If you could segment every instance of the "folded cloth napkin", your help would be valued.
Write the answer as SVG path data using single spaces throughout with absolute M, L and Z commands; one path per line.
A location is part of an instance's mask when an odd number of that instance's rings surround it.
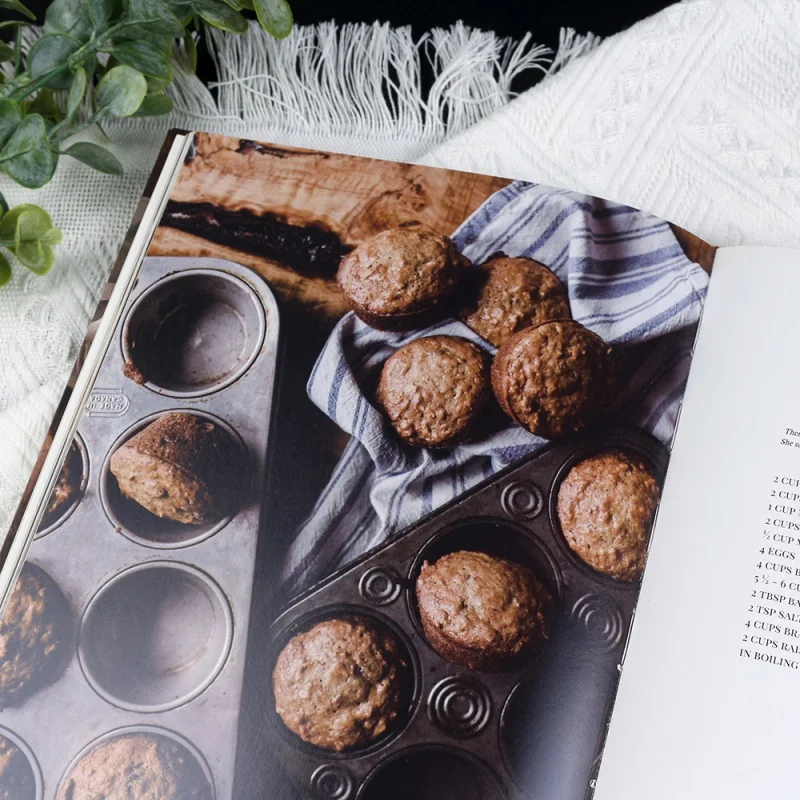
M 568 289 L 572 316 L 608 341 L 620 345 L 619 392 L 611 412 L 616 419 L 643 427 L 666 444 L 671 440 L 689 366 L 694 333 L 707 287 L 707 275 L 686 257 L 666 222 L 631 208 L 584 195 L 518 181 L 490 197 L 452 236 L 458 249 L 477 264 L 496 252 L 535 258 L 553 269 Z M 318 502 L 298 532 L 289 551 L 283 574 L 287 589 L 295 589 L 319 579 L 511 463 L 543 447 L 547 442 L 510 422 L 478 440 L 443 450 L 413 448 L 400 441 L 369 400 L 384 361 L 399 347 L 415 338 L 435 334 L 450 334 L 465 337 L 492 353 L 493 348 L 458 320 L 449 319 L 423 330 L 403 334 L 374 331 L 350 313 L 340 321 L 322 350 L 307 384 L 310 399 L 352 437 Z

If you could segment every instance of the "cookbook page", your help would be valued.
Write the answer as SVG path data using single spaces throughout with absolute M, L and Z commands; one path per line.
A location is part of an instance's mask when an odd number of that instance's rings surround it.
M 664 221 L 614 202 L 537 184 L 197 133 L 190 143 L 151 242 L 109 333 L 70 450 L 0 628 L 0 753 L 12 753 L 0 789 L 16 780 L 15 800 L 78 800 L 89 797 L 173 800 L 584 800 L 590 795 L 608 722 L 708 278 L 690 241 Z
M 720 250 L 717 256 L 660 508 L 594 800 L 698 800 L 715 797 L 743 800 L 785 797 L 795 794 L 800 687 L 800 379 L 796 366 L 800 334 L 800 252 L 751 247 Z

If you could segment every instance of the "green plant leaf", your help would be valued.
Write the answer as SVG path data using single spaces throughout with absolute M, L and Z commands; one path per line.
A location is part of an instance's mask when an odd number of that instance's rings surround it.
M 115 18 L 119 12 L 119 4 L 118 0 L 85 0 L 88 7 L 88 13 L 93 25 L 95 31 L 102 31 L 107 28 L 111 20 Z
M 50 247 L 60 244 L 62 240 L 62 232 L 57 228 L 53 227 L 40 238 L 41 243 Z
M 0 253 L 0 286 L 7 284 L 10 280 L 12 276 L 12 270 L 9 262 L 3 253 Z
M 51 123 L 62 118 L 63 115 L 55 99 L 53 92 L 47 89 L 40 89 L 32 101 L 26 105 L 26 114 L 40 114 L 45 120 L 46 124 Z
M 114 46 L 113 53 L 118 62 L 134 68 L 147 76 L 158 78 L 171 82 L 172 78 L 172 71 L 169 59 L 170 55 L 169 50 L 165 51 L 159 42 L 153 42 L 146 40 L 126 41 Z M 168 39 L 166 46 L 170 47 L 171 43 Z
M 196 12 L 202 20 L 213 27 L 229 32 L 239 34 L 244 33 L 247 29 L 247 21 L 240 13 L 229 6 L 216 0 L 194 0 L 194 7 Z
M 16 11 L 22 14 L 32 21 L 36 21 L 36 15 L 18 0 L 0 0 L 0 8 L 4 8 L 9 10 Z
M 46 33 L 60 33 L 69 35 L 83 42 L 87 41 L 91 36 L 93 28 L 92 20 L 89 11 L 89 4 L 84 0 L 53 0 L 46 12 L 44 29 Z
M 46 183 L 51 177 L 54 157 L 49 144 L 44 120 L 39 114 L 33 114 L 26 117 L 16 128 L 0 151 L 0 167 L 11 177 L 26 188 L 38 188 Z M 5 222 L 5 217 L 0 223 Z
M 46 210 L 33 204 L 21 204 L 8 211 L 0 221 L 0 238 L 7 241 L 14 241 L 15 247 L 22 243 L 37 241 L 54 227 L 51 217 Z
M 197 69 L 197 58 L 198 60 L 197 46 L 194 38 L 191 32 L 187 31 L 184 36 L 184 44 L 187 56 L 189 67 L 192 73 L 196 73 Z
M 19 260 L 24 265 L 37 274 L 44 274 L 50 270 L 54 260 L 52 246 L 60 241 L 60 231 L 54 228 L 51 217 L 44 209 L 32 204 L 23 204 L 12 209 L 0 219 L 0 238 L 15 243 L 8 248 Z
M 77 68 L 73 74 L 72 83 L 71 83 L 67 100 L 66 113 L 66 120 L 70 121 L 74 116 L 81 104 L 85 95 L 87 84 L 87 76 L 86 71 L 82 68 Z
M 62 153 L 74 158 L 100 172 L 115 175 L 123 175 L 124 171 L 122 165 L 115 155 L 108 150 L 92 143 L 86 142 L 77 142 Z
M 286 0 L 254 0 L 253 5 L 258 19 L 262 27 L 274 37 L 280 39 L 285 38 L 290 34 L 293 24 L 293 17 L 290 6 Z
M 36 41 L 28 53 L 27 67 L 32 79 L 45 75 L 55 69 L 61 67 L 65 67 L 70 56 L 81 47 L 81 42 L 70 35 L 57 33 L 45 35 Z M 69 88 L 72 80 L 68 70 L 64 69 L 63 73 L 55 76 L 46 84 L 47 87 L 60 90 Z
M 147 93 L 147 82 L 143 74 L 135 69 L 126 65 L 120 65 L 112 68 L 103 76 L 96 88 L 94 96 L 96 110 L 118 117 L 125 117 L 134 114 L 141 104 Z
M 19 104 L 7 98 L 0 98 L 0 148 L 2 148 L 22 121 L 23 115 Z
M 162 0 L 125 0 L 125 21 L 141 30 L 158 35 L 164 35 L 174 38 L 183 36 L 183 26 L 177 17 Z
M 16 50 L 5 42 L 0 39 L 0 62 L 5 62 L 13 60 L 16 54 Z
M 34 273 L 40 275 L 45 275 L 51 268 L 54 262 L 54 253 L 51 247 L 37 241 L 35 242 L 23 243 L 12 251 L 19 261 Z
M 240 10 L 245 10 L 254 11 L 254 0 L 225 0 L 225 2 L 233 8 Z
M 173 108 L 173 102 L 165 93 L 161 92 L 147 95 L 139 108 L 133 116 L 138 117 L 163 115 L 171 112 Z
M 0 191 L 0 219 L 8 212 L 9 208 L 8 204 L 5 198 Z

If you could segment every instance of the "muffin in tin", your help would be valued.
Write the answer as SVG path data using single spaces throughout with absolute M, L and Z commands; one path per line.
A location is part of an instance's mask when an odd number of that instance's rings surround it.
M 447 447 L 467 439 L 478 430 L 480 419 L 492 396 L 490 358 L 475 344 L 459 337 L 441 335 L 417 339 L 398 349 L 383 366 L 375 399 L 397 433 L 406 442 L 414 446 Z
M 0 624 L 0 707 L 18 705 L 54 679 L 65 660 L 71 637 L 71 615 L 67 601 L 54 581 L 40 569 L 25 564 L 18 579 Z
M 0 800 L 36 800 L 36 782 L 32 767 L 26 755 L 15 743 L 5 736 L 0 735 Z
M 640 576 L 644 568 L 651 527 L 660 494 L 659 484 L 642 461 L 620 450 L 609 450 L 591 456 L 581 461 L 572 468 L 560 485 L 557 500 L 557 511 L 562 532 L 570 548 L 586 563 L 597 571 L 621 581 L 634 581 Z
M 44 521 L 52 521 L 60 518 L 74 501 L 80 490 L 82 477 L 81 472 L 83 464 L 80 451 L 77 442 L 73 440 L 51 495 L 45 512 Z
M 556 320 L 529 327 L 512 336 L 498 351 L 492 366 L 492 385 L 499 404 L 510 417 L 530 432 L 547 439 L 580 432 L 604 414 L 612 397 L 614 385 L 614 375 L 612 349 L 602 338 L 579 323 L 571 320 Z
M 444 316 L 451 310 L 455 294 L 471 262 L 459 253 L 450 239 L 429 230 L 395 228 L 381 232 L 362 243 L 342 259 L 337 274 L 338 284 L 351 308 L 368 325 L 381 330 L 406 330 L 424 326 Z
M 502 669 L 537 641 L 548 637 L 548 615 L 553 602 L 550 594 L 530 568 L 487 553 L 471 551 L 457 551 L 444 555 L 432 564 L 424 562 L 416 584 L 416 596 L 421 623 L 427 640 L 442 657 L 460 666 L 474 670 Z
M 570 307 L 565 289 L 558 277 L 542 263 L 526 257 L 510 257 L 500 254 L 480 265 L 471 276 L 473 288 L 471 301 L 461 312 L 461 320 L 480 336 L 498 348 L 517 332 L 538 323 L 571 317 Z
M 61 786 L 56 800 L 162 800 L 212 800 L 213 794 L 210 784 L 194 756 L 182 745 L 165 736 L 148 733 L 132 733 L 121 735 L 98 743 L 75 764 Z
M 206 418 L 185 412 L 168 412 L 161 416 L 118 448 L 111 457 L 110 468 L 124 497 L 137 503 L 155 516 L 193 525 L 215 522 L 225 517 L 231 510 L 236 469 L 236 451 L 228 433 Z
M 312 745 L 336 751 L 343 751 L 366 746 L 397 729 L 402 722 L 404 709 L 409 697 L 411 674 L 403 649 L 394 635 L 366 618 L 352 616 L 325 620 L 292 638 L 281 651 L 273 671 L 272 680 L 276 711 L 287 728 Z

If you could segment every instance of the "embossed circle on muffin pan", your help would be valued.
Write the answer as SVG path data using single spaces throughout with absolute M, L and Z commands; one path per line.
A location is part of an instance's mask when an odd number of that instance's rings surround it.
M 43 800 L 44 792 L 44 788 L 42 774 L 37 758 L 28 743 L 12 730 L 4 726 L 0 726 L 0 736 L 5 738 L 18 748 L 25 758 L 30 769 L 30 776 L 32 779 L 34 787 L 32 795 L 15 797 L 10 800 Z M 0 794 L 4 787 L 0 785 Z
M 133 305 L 123 327 L 122 345 L 127 376 L 155 392 L 174 397 L 193 398 L 221 390 L 241 377 L 254 362 L 263 344 L 267 322 L 264 308 L 255 292 L 242 280 L 222 270 L 188 269 L 164 277 L 143 293 Z
M 437 746 L 433 747 L 416 747 L 400 752 L 376 768 L 367 778 L 357 796 L 358 800 L 441 800 L 445 798 L 457 798 L 461 800 L 506 800 L 507 795 L 498 779 L 485 763 L 464 751 L 449 747 Z
M 90 472 L 90 463 L 87 448 L 80 434 L 76 433 L 74 438 L 75 452 L 70 448 L 67 458 L 71 465 L 72 469 L 77 471 L 80 479 L 72 481 L 76 490 L 75 494 L 63 508 L 52 513 L 45 513 L 39 528 L 33 538 L 38 539 L 43 537 L 60 527 L 69 517 L 73 513 L 83 497 L 88 484 Z
M 667 460 L 660 450 L 656 451 L 642 447 L 637 441 L 625 440 L 617 441 L 612 437 L 601 446 L 577 449 L 561 466 L 554 476 L 549 492 L 549 512 L 550 522 L 557 535 L 557 540 L 564 553 L 573 561 L 578 568 L 595 578 L 607 582 L 617 587 L 629 590 L 639 590 L 640 579 L 629 581 L 618 580 L 595 569 L 584 561 L 572 550 L 563 533 L 558 513 L 558 494 L 562 483 L 572 469 L 587 458 L 614 450 L 619 450 L 630 456 L 639 458 L 651 472 L 659 487 L 663 486 Z
M 58 790 L 52 797 L 56 797 L 81 759 L 99 745 L 119 737 L 140 734 L 158 737 L 174 742 L 185 749 L 189 757 L 193 759 L 199 767 L 208 782 L 211 793 L 211 800 L 216 800 L 217 795 L 214 779 L 205 757 L 198 747 L 188 739 L 174 731 L 160 726 L 141 724 L 136 724 L 113 729 L 99 736 L 90 742 L 77 753 L 70 763 L 59 781 Z
M 528 567 L 549 591 L 553 599 L 555 608 L 551 609 L 550 619 L 557 615 L 563 594 L 563 582 L 557 563 L 547 548 L 535 535 L 506 520 L 489 517 L 476 517 L 453 525 L 437 532 L 423 545 L 413 562 L 408 576 L 406 597 L 410 615 L 424 641 L 425 635 L 420 618 L 416 594 L 416 584 L 424 562 L 433 564 L 443 556 L 458 551 L 477 551 Z M 515 663 L 533 656 L 547 642 L 539 642 L 532 645 Z
M 81 623 L 78 653 L 84 674 L 91 685 L 108 702 L 128 710 L 144 712 L 165 711 L 184 704 L 201 694 L 220 673 L 229 654 L 232 640 L 233 618 L 228 600 L 217 584 L 205 573 L 189 565 L 173 561 L 148 561 L 118 573 L 100 588 L 88 604 Z
M 274 641 L 269 662 L 270 666 L 268 674 L 268 715 L 274 727 L 285 741 L 305 752 L 317 756 L 323 753 L 325 758 L 333 760 L 350 759 L 375 752 L 399 736 L 414 714 L 420 700 L 420 666 L 416 651 L 405 632 L 395 623 L 385 616 L 368 607 L 345 605 L 335 605 L 318 609 L 297 620 L 282 632 Z M 372 743 L 340 752 L 325 748 L 306 742 L 286 727 L 276 710 L 272 684 L 272 674 L 279 655 L 293 637 L 311 629 L 317 624 L 327 620 L 346 617 L 361 618 L 378 628 L 388 631 L 398 643 L 407 665 L 408 684 L 402 717 L 394 728 Z
M 209 538 L 226 526 L 236 514 L 241 503 L 243 484 L 239 479 L 248 474 L 247 449 L 238 433 L 228 424 L 214 415 L 195 409 L 170 409 L 170 412 L 159 412 L 140 420 L 122 434 L 112 445 L 104 461 L 100 476 L 100 497 L 105 512 L 117 532 L 140 544 L 156 549 L 172 549 L 190 546 Z M 228 435 L 237 453 L 237 473 L 231 476 L 231 484 L 228 488 L 232 496 L 230 513 L 216 522 L 194 525 L 156 516 L 135 502 L 123 496 L 116 480 L 110 469 L 110 461 L 114 453 L 131 438 L 164 414 L 177 412 L 188 413 L 208 420 L 221 429 Z

